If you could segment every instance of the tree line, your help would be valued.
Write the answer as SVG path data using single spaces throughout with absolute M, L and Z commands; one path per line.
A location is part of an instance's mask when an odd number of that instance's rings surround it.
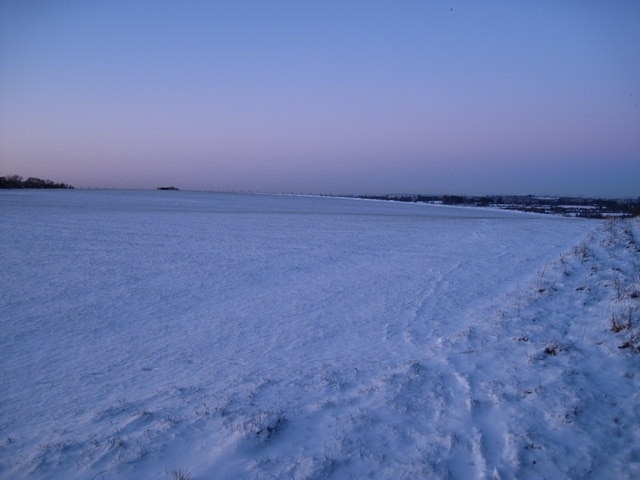
M 36 188 L 52 188 L 73 189 L 73 186 L 63 183 L 56 183 L 47 179 L 42 179 L 34 177 L 30 177 L 25 180 L 20 175 L 14 175 L 10 176 L 0 177 L 0 189 L 13 189 Z
M 640 197 L 636 199 L 614 199 L 567 197 L 560 197 L 525 195 L 469 196 L 461 195 L 363 195 L 359 198 L 365 198 L 406 202 L 438 203 L 448 205 L 453 205 L 495 207 L 503 209 L 552 214 L 557 214 L 590 218 L 605 218 L 612 215 L 621 216 L 640 216 Z

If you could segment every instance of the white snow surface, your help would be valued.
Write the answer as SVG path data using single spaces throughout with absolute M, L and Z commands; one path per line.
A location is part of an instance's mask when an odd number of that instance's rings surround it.
M 332 198 L 142 191 L 23 191 L 0 192 L 0 387 L 0 477 L 15 479 L 168 479 L 517 478 L 640 478 L 640 355 L 637 351 L 640 295 L 640 226 L 637 220 L 596 221 L 484 209 Z M 612 317 L 621 328 L 612 331 Z

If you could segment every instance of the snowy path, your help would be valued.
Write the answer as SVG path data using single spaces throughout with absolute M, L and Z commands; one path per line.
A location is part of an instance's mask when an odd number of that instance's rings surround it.
M 145 192 L 77 192 L 3 194 L 0 200 L 3 248 L 0 427 L 0 475 L 6 478 L 171 478 L 176 469 L 188 470 L 193 478 L 550 478 L 558 477 L 633 478 L 640 473 L 638 378 L 635 328 L 639 287 L 638 222 L 601 223 L 496 211 L 332 199 Z M 632 317 L 632 327 L 611 333 L 611 312 Z
M 638 335 L 640 282 L 640 249 L 635 239 L 638 232 L 638 221 L 607 224 L 591 233 L 585 241 L 544 268 L 534 281 L 508 297 L 508 301 L 493 313 L 493 321 L 487 321 L 486 312 L 478 311 L 476 322 L 450 345 L 451 350 L 466 351 L 466 355 L 450 355 L 455 370 L 468 379 L 474 426 L 480 434 L 482 456 L 487 475 L 502 478 L 556 478 L 568 476 L 574 478 L 637 478 L 640 473 L 640 385 L 637 377 L 639 353 L 619 347 L 631 338 L 636 350 L 640 343 Z M 616 333 L 611 332 L 611 311 L 622 311 L 630 316 L 633 327 Z

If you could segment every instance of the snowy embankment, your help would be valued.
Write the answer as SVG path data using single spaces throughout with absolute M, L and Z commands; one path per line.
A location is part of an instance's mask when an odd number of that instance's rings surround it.
M 0 370 L 0 475 L 4 478 L 193 478 L 588 478 L 636 478 L 640 476 L 640 264 L 638 220 L 598 222 L 486 210 L 331 199 L 219 195 L 184 192 L 71 192 L 4 192 L 0 198 L 2 239 Z

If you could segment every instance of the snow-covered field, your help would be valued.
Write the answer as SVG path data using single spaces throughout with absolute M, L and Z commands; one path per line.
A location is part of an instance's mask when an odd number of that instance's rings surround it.
M 640 329 L 640 226 L 637 220 L 599 222 L 503 211 L 349 199 L 145 191 L 24 191 L 0 191 L 0 477 L 68 479 L 238 479 L 373 478 L 640 478 Z

